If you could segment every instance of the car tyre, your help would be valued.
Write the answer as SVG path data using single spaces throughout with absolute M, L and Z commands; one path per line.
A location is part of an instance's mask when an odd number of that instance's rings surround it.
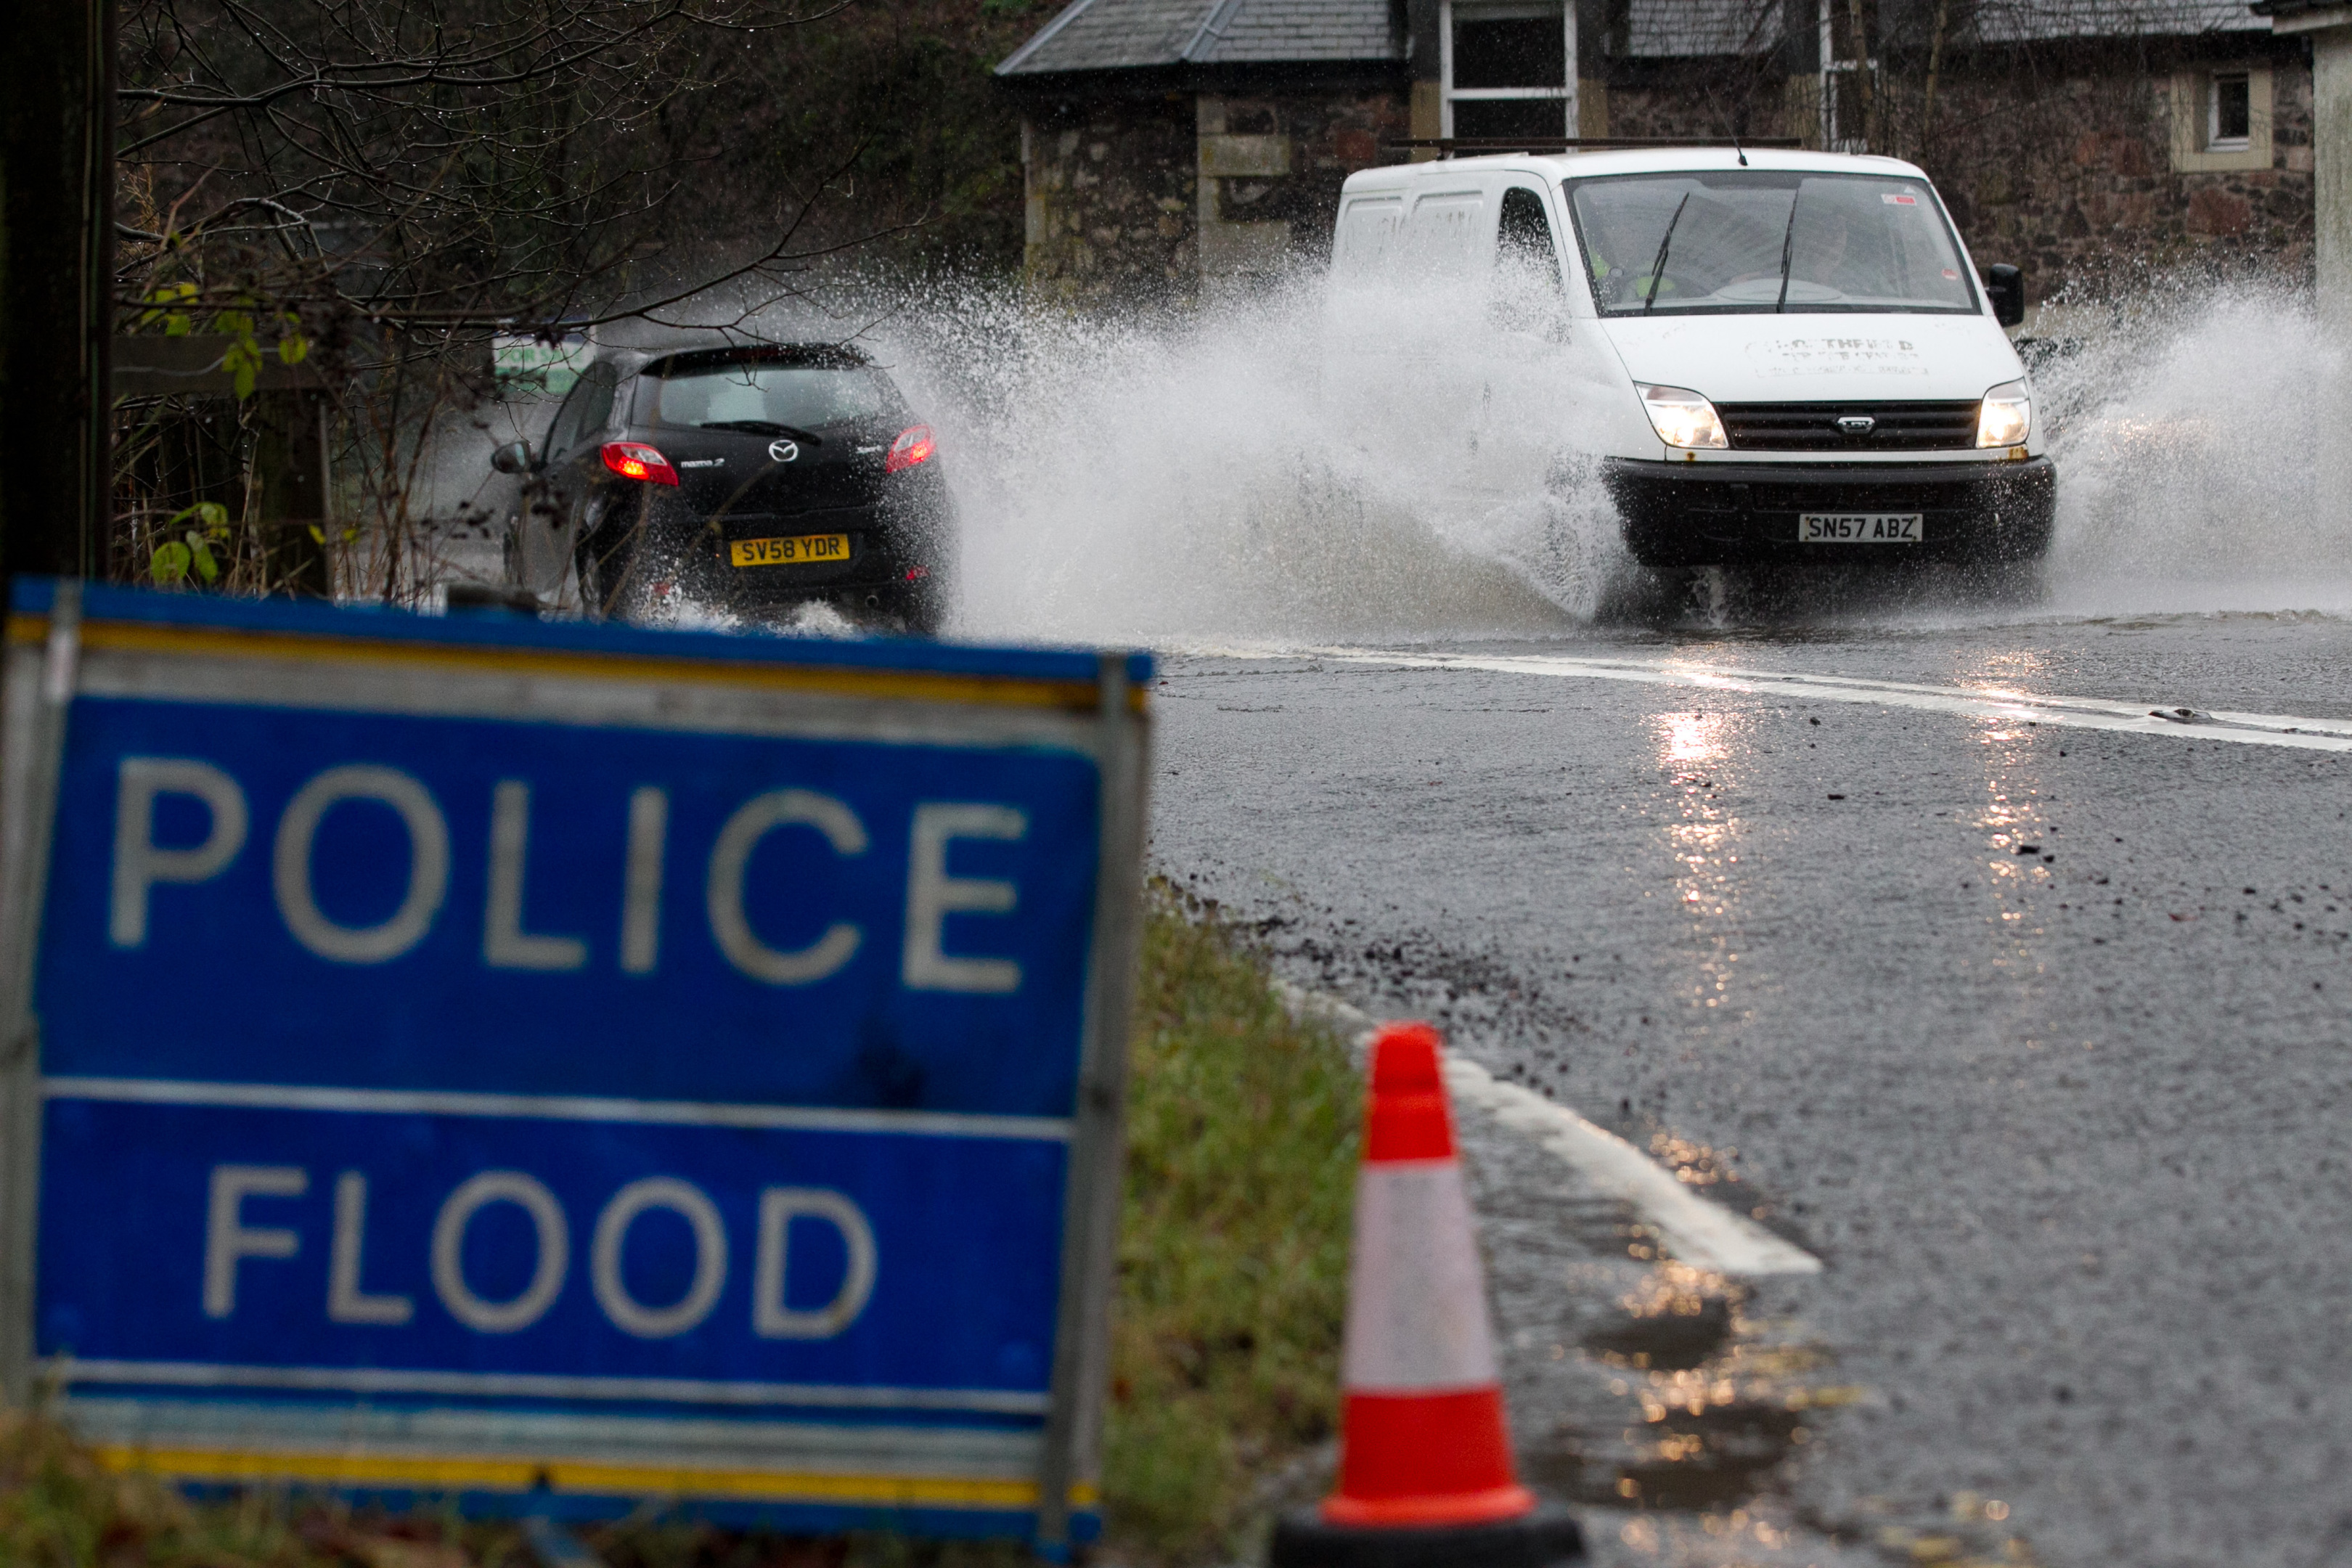
M 628 580 L 635 552 L 634 541 L 607 528 L 583 538 L 574 551 L 574 576 L 583 617 L 592 620 L 627 619 L 626 607 L 616 599 L 619 590 Z
M 948 617 L 949 595 L 935 577 L 886 595 L 879 606 L 879 617 L 885 627 L 911 637 L 936 638 L 942 632 Z

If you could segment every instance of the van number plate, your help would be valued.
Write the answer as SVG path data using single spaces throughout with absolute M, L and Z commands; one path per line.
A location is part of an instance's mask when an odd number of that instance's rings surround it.
M 1848 513 L 1801 513 L 1799 518 L 1799 542 L 1916 543 L 1923 541 L 1923 514 Z
M 730 562 L 735 568 L 845 561 L 850 558 L 848 536 L 843 533 L 734 541 L 730 544 Z

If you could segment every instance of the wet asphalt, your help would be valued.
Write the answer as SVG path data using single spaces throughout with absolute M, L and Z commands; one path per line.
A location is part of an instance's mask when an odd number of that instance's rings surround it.
M 1432 1016 L 1458 1049 L 1629 1137 L 1825 1260 L 1820 1277 L 1746 1283 L 1695 1275 L 1655 1258 L 1638 1225 L 1491 1132 L 1471 1140 L 1524 1462 L 1543 1484 L 1583 1504 L 1602 1562 L 2333 1565 L 2352 1556 L 2352 755 L 1666 685 L 1175 653 L 1157 690 L 1152 860 L 1260 933 L 1286 974 L 1379 1014 Z M 2241 616 L 1757 631 L 1603 631 L 1486 651 L 1682 657 L 1708 664 L 2337 719 L 2352 717 L 2352 623 L 2316 617 Z

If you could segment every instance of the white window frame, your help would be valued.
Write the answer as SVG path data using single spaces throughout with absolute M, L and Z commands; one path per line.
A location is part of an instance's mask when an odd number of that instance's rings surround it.
M 1574 138 L 1579 132 L 1577 5 L 1571 0 L 1441 0 L 1439 10 L 1441 137 L 1454 137 L 1454 105 L 1457 101 L 1553 100 L 1561 104 L 1561 138 Z M 1510 19 L 1545 16 L 1556 13 L 1562 17 L 1565 84 L 1560 88 L 1497 88 L 1456 89 L 1454 84 L 1454 32 L 1456 15 L 1474 19 Z
M 2273 68 L 2264 61 L 2209 62 L 2177 71 L 2171 84 L 2172 168 L 2179 173 L 2240 172 L 2272 168 L 2274 161 L 2275 87 Z M 2248 81 L 2248 137 L 2217 142 L 2218 108 L 2217 80 L 2240 76 Z
M 2204 96 L 2205 121 L 2204 151 L 2217 153 L 2248 151 L 2252 144 L 2252 124 L 2254 113 L 2252 72 L 2243 68 L 2210 70 L 2207 73 Z M 2226 80 L 2244 80 L 2247 91 L 2248 125 L 2246 134 L 2225 137 L 2221 133 L 2220 102 L 2221 84 Z

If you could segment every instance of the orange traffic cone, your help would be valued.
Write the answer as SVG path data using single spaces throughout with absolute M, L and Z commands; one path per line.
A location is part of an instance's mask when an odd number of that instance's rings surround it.
M 1440 1036 L 1425 1023 L 1386 1026 L 1373 1041 L 1363 1158 L 1359 1180 L 1343 1364 L 1345 1406 L 1339 1485 L 1316 1513 L 1281 1520 L 1271 1545 L 1272 1568 L 1541 1568 L 1581 1556 L 1581 1532 L 1566 1512 L 1540 1505 L 1515 1474 L 1475 1231 L 1440 1068 Z

